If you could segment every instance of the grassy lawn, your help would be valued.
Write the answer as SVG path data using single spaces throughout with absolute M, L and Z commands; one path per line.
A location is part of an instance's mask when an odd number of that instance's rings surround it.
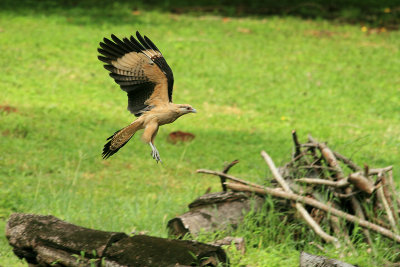
M 302 142 L 309 132 L 318 139 L 328 141 L 333 148 L 360 164 L 367 163 L 372 167 L 394 166 L 394 178 L 400 183 L 400 75 L 399 32 L 368 33 L 359 25 L 341 25 L 322 20 L 305 20 L 289 17 L 237 17 L 227 18 L 211 15 L 174 14 L 141 9 L 133 13 L 128 5 L 116 4 L 110 10 L 53 7 L 48 9 L 12 8 L 0 9 L 0 88 L 0 104 L 15 107 L 17 112 L 0 112 L 0 229 L 4 229 L 8 216 L 14 212 L 50 214 L 79 225 L 110 231 L 148 231 L 152 235 L 167 237 L 166 224 L 169 219 L 186 211 L 188 203 L 204 193 L 209 186 L 214 191 L 220 191 L 218 179 L 194 173 L 197 168 L 221 169 L 224 162 L 239 159 L 240 163 L 232 169 L 232 174 L 261 183 L 270 175 L 259 153 L 263 148 L 271 155 L 278 165 L 288 160 L 292 149 L 290 130 L 296 129 Z M 133 34 L 137 30 L 149 36 L 161 50 L 174 72 L 175 80 L 174 103 L 189 103 L 198 110 L 198 114 L 185 116 L 175 122 L 160 129 L 156 143 L 164 164 L 158 164 L 151 158 L 149 146 L 141 142 L 138 135 L 108 161 L 101 160 L 101 151 L 107 137 L 132 121 L 133 117 L 126 111 L 127 97 L 108 75 L 97 58 L 98 42 L 112 33 L 122 37 Z M 295 226 L 282 224 L 273 213 L 249 216 L 244 225 L 232 233 L 219 233 L 246 237 L 247 251 L 244 256 L 230 247 L 229 254 L 234 266 L 297 266 L 300 250 L 321 254 L 310 242 L 319 239 L 307 229 L 306 239 L 294 241 L 290 231 Z M 394 243 L 377 237 L 374 246 L 377 256 L 373 256 L 360 244 L 356 254 L 325 245 L 326 255 L 364 266 L 378 266 L 399 256 Z M 14 255 L 3 234 L 0 238 L 0 266 L 24 266 Z M 166 141 L 168 134 L 177 130 L 194 133 L 197 137 L 190 143 L 174 145 Z M 205 236 L 199 239 L 206 241 L 213 237 Z

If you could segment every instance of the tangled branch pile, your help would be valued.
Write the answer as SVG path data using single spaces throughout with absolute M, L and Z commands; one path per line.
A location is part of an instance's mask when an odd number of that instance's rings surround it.
M 348 245 L 352 245 L 349 236 L 355 224 L 362 227 L 365 242 L 372 244 L 370 231 L 376 232 L 400 243 L 399 226 L 399 211 L 400 201 L 393 182 L 392 166 L 377 169 L 373 169 L 366 165 L 360 167 L 348 158 L 330 149 L 326 143 L 320 142 L 309 136 L 307 142 L 303 144 L 299 142 L 295 131 L 293 131 L 294 150 L 291 161 L 278 169 L 269 155 L 263 150 L 261 154 L 271 171 L 275 181 L 275 188 L 260 185 L 229 175 L 225 172 L 220 172 L 201 169 L 197 172 L 218 175 L 221 179 L 224 190 L 229 189 L 234 191 L 253 192 L 260 195 L 268 195 L 289 200 L 289 207 L 294 207 L 308 225 L 324 240 L 333 244 L 338 247 L 344 242 Z

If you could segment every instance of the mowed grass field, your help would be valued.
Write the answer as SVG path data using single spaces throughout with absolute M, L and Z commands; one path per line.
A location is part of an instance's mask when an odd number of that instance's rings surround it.
M 292 149 L 291 130 L 296 129 L 302 142 L 310 132 L 317 139 L 329 142 L 330 146 L 360 164 L 367 163 L 372 167 L 394 166 L 394 178 L 400 183 L 400 75 L 399 32 L 370 32 L 361 25 L 342 25 L 322 20 L 306 20 L 290 17 L 222 17 L 209 14 L 176 14 L 140 9 L 133 13 L 130 5 L 116 4 L 107 9 L 64 8 L 50 5 L 49 9 L 18 6 L 14 9 L 9 5 L 0 11 L 0 105 L 14 107 L 10 112 L 0 111 L 0 229 L 4 229 L 8 216 L 14 212 L 49 214 L 82 226 L 109 231 L 147 231 L 151 235 L 167 237 L 166 222 L 175 216 L 187 211 L 187 204 L 202 194 L 210 187 L 215 192 L 221 190 L 218 179 L 194 173 L 197 168 L 221 169 L 224 162 L 239 159 L 240 163 L 232 169 L 231 174 L 263 184 L 271 175 L 259 154 L 264 148 L 279 165 L 289 160 Z M 161 127 L 155 143 L 164 163 L 158 164 L 150 157 L 150 147 L 140 141 L 139 133 L 125 147 L 107 161 L 102 160 L 101 153 L 106 138 L 132 121 L 134 117 L 126 110 L 127 98 L 106 72 L 97 57 L 98 42 L 113 33 L 120 37 L 133 35 L 137 30 L 151 38 L 163 53 L 175 76 L 174 103 L 190 103 L 198 110 L 197 114 L 184 116 L 172 124 Z M 300 250 L 338 258 L 362 266 L 379 266 L 398 257 L 398 245 L 381 238 L 374 239 L 375 257 L 362 244 L 352 253 L 345 248 L 338 250 L 327 244 L 323 253 L 308 243 L 319 239 L 305 227 L 305 239 L 295 241 L 290 230 L 298 225 L 283 225 L 271 211 L 261 216 L 249 216 L 242 227 L 227 234 L 246 237 L 247 251 L 243 256 L 232 248 L 228 249 L 233 265 L 262 266 L 297 266 Z M 0 239 L 0 266 L 25 266 L 13 253 L 2 233 Z M 179 130 L 197 135 L 192 142 L 174 145 L 167 142 L 168 133 Z M 203 236 L 202 241 L 212 240 L 212 236 Z

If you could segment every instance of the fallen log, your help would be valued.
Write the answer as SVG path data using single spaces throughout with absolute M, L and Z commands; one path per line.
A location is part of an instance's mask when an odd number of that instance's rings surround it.
M 220 230 L 232 226 L 234 227 L 243 220 L 244 216 L 252 209 L 259 210 L 262 206 L 264 202 L 264 198 L 257 196 L 252 196 L 251 194 L 240 192 L 219 192 L 217 193 L 205 194 L 189 204 L 189 211 L 181 215 L 170 220 L 167 226 L 171 234 L 181 238 L 188 233 L 195 237 L 201 231 L 211 231 Z
M 11 215 L 6 225 L 6 236 L 15 253 L 19 258 L 23 258 L 32 266 L 90 266 L 90 264 L 112 266 L 173 266 L 177 265 L 216 266 L 221 263 L 225 264 L 227 260 L 226 254 L 220 247 L 192 241 L 176 240 L 140 235 L 130 237 L 124 233 L 118 232 L 108 232 L 90 229 L 71 224 L 52 216 L 16 213 Z

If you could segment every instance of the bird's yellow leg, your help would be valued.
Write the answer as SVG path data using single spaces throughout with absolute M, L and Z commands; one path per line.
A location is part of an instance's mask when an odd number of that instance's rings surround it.
M 157 163 L 160 161 L 161 163 L 161 159 L 159 153 L 154 144 L 154 140 L 157 134 L 159 125 L 158 124 L 157 122 L 151 122 L 146 125 L 146 126 L 142 137 L 145 142 L 147 142 L 150 146 L 152 150 L 151 154 L 153 158 L 154 159 L 158 162 Z
M 152 142 L 149 142 L 150 147 L 152 148 L 152 152 L 151 152 L 153 159 L 155 159 L 157 162 L 158 164 L 158 161 L 162 162 L 162 160 L 161 159 L 158 151 Z

